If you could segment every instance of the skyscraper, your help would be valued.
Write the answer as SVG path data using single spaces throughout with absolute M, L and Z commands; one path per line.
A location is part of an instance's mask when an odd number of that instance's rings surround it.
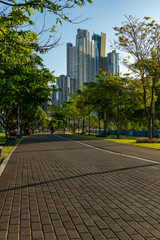
M 58 87 L 62 89 L 62 92 L 59 92 L 59 104 L 63 100 L 69 101 L 70 96 L 69 95 L 75 91 L 82 88 L 84 83 L 91 81 L 96 81 L 95 74 L 101 71 L 105 71 L 109 76 L 110 74 L 114 75 L 119 73 L 119 54 L 114 50 L 106 55 L 106 34 L 102 33 L 99 35 L 94 33 L 92 36 L 92 40 L 90 42 L 90 35 L 88 31 L 83 29 L 77 29 L 76 40 L 76 44 L 74 47 L 72 43 L 67 43 L 67 75 L 61 75 L 58 82 Z
M 94 44 L 94 73 L 97 73 L 99 71 L 100 67 L 100 63 L 101 49 L 101 36 L 97 34 L 93 34 L 92 36 L 92 40 Z
M 70 97 L 70 94 L 74 92 L 75 89 L 76 91 L 76 88 L 75 79 L 72 79 L 71 77 L 64 75 L 60 75 L 59 80 L 57 82 L 57 86 L 62 90 L 58 92 L 58 103 L 59 107 L 61 103 L 63 101 L 69 101 Z
M 94 57 L 94 53 L 93 48 L 94 50 L 93 42 L 90 41 L 90 36 L 88 30 L 79 29 L 77 30 L 76 41 L 76 46 L 74 46 L 70 43 L 67 44 L 67 75 L 77 80 L 77 89 L 81 88 L 85 82 L 89 82 L 89 81 L 93 80 L 93 70 L 94 60 L 93 62 Z
M 98 72 L 99 70 L 106 71 L 105 64 L 106 48 L 106 35 L 105 33 L 101 33 L 101 36 L 97 34 L 93 34 L 92 36 L 92 40 L 94 43 L 95 60 L 94 61 L 94 74 Z
M 80 53 L 80 48 L 76 46 L 74 46 L 70 43 L 67 43 L 67 76 L 71 77 L 71 78 L 75 79 L 75 84 L 77 91 L 79 87 L 79 82 L 80 76 L 79 78 L 80 63 L 79 59 L 81 54 Z
M 99 35 L 94 33 L 92 36 L 92 40 L 90 40 L 90 35 L 88 31 L 81 29 L 77 29 L 76 40 L 76 44 L 74 47 L 72 43 L 67 43 L 67 76 L 60 77 L 63 79 L 68 79 L 69 82 L 68 76 L 73 80 L 75 90 L 81 89 L 84 83 L 91 81 L 96 81 L 95 74 L 100 71 L 104 71 L 110 74 L 114 75 L 119 73 L 119 54 L 115 50 L 110 53 L 109 52 L 106 58 L 106 34 L 102 33 Z M 67 99 L 64 95 L 61 99 Z M 63 88 L 63 86 L 60 87 L 64 89 L 65 92 L 67 88 Z M 71 86 L 70 88 L 70 92 L 73 92 Z M 70 80 L 70 86 L 73 85 Z
M 105 62 L 106 50 L 106 34 L 105 33 L 101 33 L 101 47 L 100 62 L 100 67 L 102 71 L 104 70 L 105 72 L 104 66 L 105 68 L 104 60 Z
M 113 51 L 107 54 L 107 71 L 108 75 L 115 75 L 119 74 L 120 71 L 119 66 L 119 53 L 116 53 L 116 50 L 113 50 Z

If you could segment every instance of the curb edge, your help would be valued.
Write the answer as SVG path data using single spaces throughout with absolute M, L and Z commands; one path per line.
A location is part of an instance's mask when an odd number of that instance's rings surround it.
M 3 161 L 1 165 L 0 166 L 0 176 L 1 176 L 10 158 L 12 154 L 17 147 L 21 142 L 23 139 L 23 137 L 12 150 L 11 150 Z

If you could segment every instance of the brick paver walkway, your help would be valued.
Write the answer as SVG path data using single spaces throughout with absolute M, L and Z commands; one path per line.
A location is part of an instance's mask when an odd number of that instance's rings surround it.
M 135 156 L 145 157 L 144 161 L 110 153 L 83 145 L 78 142 L 66 140 L 53 135 L 44 134 L 25 138 L 13 153 L 0 179 L 0 240 L 43 240 L 68 240 L 88 240 L 92 239 L 97 240 L 107 239 L 112 240 L 116 239 L 127 240 L 131 239 L 135 240 L 139 240 L 143 239 L 148 240 L 160 239 L 160 165 L 153 162 L 146 162 L 145 159 L 152 159 L 156 161 L 160 160 L 160 151 L 152 150 L 141 150 L 141 148 L 129 146 L 122 145 L 101 140 L 83 140 L 82 142 L 88 144 L 126 154 L 132 153 Z

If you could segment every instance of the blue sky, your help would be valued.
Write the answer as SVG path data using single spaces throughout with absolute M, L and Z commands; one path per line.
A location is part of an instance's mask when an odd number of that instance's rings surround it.
M 106 33 L 106 54 L 113 50 L 110 48 L 111 42 L 114 38 L 114 32 L 113 27 L 120 26 L 123 21 L 125 20 L 124 15 L 132 15 L 141 19 L 145 16 L 149 16 L 158 22 L 160 22 L 160 0 L 113 0 L 93 0 L 93 5 L 88 4 L 80 8 L 78 7 L 70 10 L 70 17 L 73 18 L 80 16 L 81 20 L 88 18 L 90 19 L 82 23 L 77 24 L 73 24 L 64 22 L 62 27 L 57 25 L 57 37 L 62 36 L 60 41 L 61 45 L 51 50 L 43 56 L 45 66 L 51 70 L 49 71 L 55 71 L 55 75 L 58 76 L 62 74 L 66 74 L 66 43 L 70 42 L 75 45 L 75 41 L 76 33 L 78 28 L 87 29 L 90 33 L 90 37 L 93 32 L 99 34 L 102 32 Z M 48 14 L 47 19 L 47 24 L 55 24 L 55 17 Z M 120 66 L 121 72 L 123 73 L 127 70 L 122 66 Z M 121 52 L 119 56 L 124 56 Z

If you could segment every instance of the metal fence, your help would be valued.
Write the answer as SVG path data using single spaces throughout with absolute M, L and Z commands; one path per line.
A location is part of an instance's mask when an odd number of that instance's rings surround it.
M 134 136 L 143 137 L 147 137 L 149 136 L 149 132 L 147 131 L 143 131 L 127 130 L 121 130 L 120 133 L 120 135 Z M 115 135 L 117 134 L 117 130 L 106 130 L 107 135 L 108 134 L 112 134 Z M 98 135 L 99 131 L 100 130 L 90 130 L 91 133 L 97 133 Z M 160 136 L 160 131 L 154 131 L 155 136 L 159 134 Z M 99 132 L 102 134 L 104 134 L 104 130 L 103 129 Z M 86 132 L 89 132 L 89 130 L 86 130 Z

